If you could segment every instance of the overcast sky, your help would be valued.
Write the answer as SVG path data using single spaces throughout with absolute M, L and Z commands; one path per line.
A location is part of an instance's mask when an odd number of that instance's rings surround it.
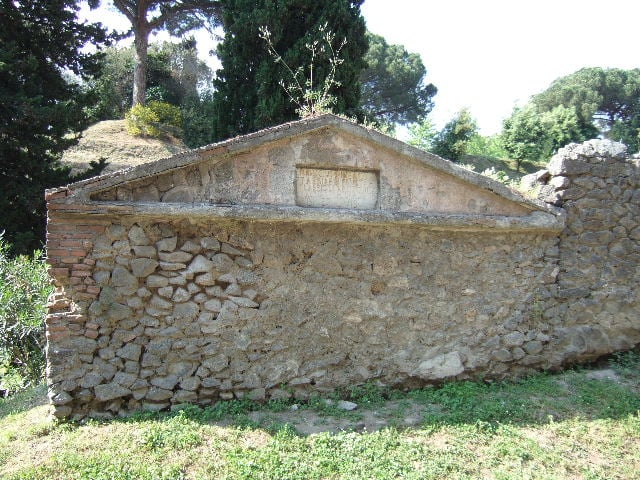
M 555 79 L 587 66 L 628 68 L 640 68 L 639 0 L 482 0 L 366 0 L 361 8 L 369 30 L 386 38 L 389 43 L 403 44 L 408 51 L 419 53 L 427 69 L 427 80 L 438 88 L 432 119 L 439 128 L 463 107 L 469 108 L 484 135 L 500 131 L 502 120 L 509 115 L 516 104 L 523 104 L 530 96 L 543 90 Z M 93 13 L 92 19 L 102 21 L 115 28 L 127 29 L 125 17 L 103 11 Z M 213 45 L 209 35 L 203 32 L 197 36 L 204 58 Z

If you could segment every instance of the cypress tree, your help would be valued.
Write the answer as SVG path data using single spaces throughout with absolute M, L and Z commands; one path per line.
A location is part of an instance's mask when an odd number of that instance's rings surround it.
M 270 33 L 274 48 L 294 72 L 298 67 L 307 70 L 311 61 L 310 52 L 306 45 L 319 39 L 318 33 L 323 24 L 335 37 L 335 43 L 347 42 L 340 52 L 341 62 L 336 71 L 335 84 L 329 93 L 337 99 L 332 111 L 357 116 L 361 90 L 359 79 L 361 70 L 366 66 L 364 58 L 368 48 L 365 23 L 360 11 L 361 0 L 222 0 L 222 20 L 225 36 L 217 49 L 222 65 L 215 82 L 213 130 L 215 138 L 219 140 L 269 127 L 297 118 L 296 105 L 290 101 L 280 82 L 291 83 L 290 74 L 269 54 L 264 40 L 260 38 L 260 29 L 265 26 Z M 314 61 L 314 85 L 321 85 L 329 72 L 330 64 L 317 57 Z

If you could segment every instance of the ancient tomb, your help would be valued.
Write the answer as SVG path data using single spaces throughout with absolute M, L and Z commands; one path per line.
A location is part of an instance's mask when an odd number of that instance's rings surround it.
M 564 319 L 574 303 L 562 288 L 562 274 L 573 260 L 563 256 L 563 235 L 567 236 L 567 210 L 542 201 L 526 199 L 496 182 L 393 139 L 334 116 L 325 115 L 276 127 L 47 192 L 49 212 L 47 254 L 56 288 L 47 315 L 47 375 L 54 414 L 60 418 L 118 414 L 139 409 L 159 410 L 183 403 L 209 404 L 220 399 L 306 397 L 312 393 L 370 381 L 402 388 L 445 379 L 518 375 L 629 346 L 638 341 L 637 315 L 632 305 L 621 341 L 586 318 L 572 324 Z M 555 205 L 568 183 L 543 190 Z M 617 163 L 636 170 L 635 188 L 637 192 L 637 166 L 618 155 Z

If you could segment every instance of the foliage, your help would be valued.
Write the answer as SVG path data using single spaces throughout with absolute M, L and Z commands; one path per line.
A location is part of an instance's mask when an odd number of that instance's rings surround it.
M 467 144 L 466 153 L 467 155 L 471 155 L 497 159 L 504 159 L 508 158 L 508 153 L 504 147 L 501 135 L 483 136 L 477 133 L 472 136 Z
M 41 252 L 35 251 L 33 257 L 23 256 L 9 257 L 9 248 L 0 235 L 0 390 L 15 390 L 41 381 L 44 369 L 44 320 L 47 297 L 52 291 Z M 14 382 L 8 383 L 7 378 L 12 378 Z
M 296 72 L 310 65 L 310 52 L 308 46 L 320 40 L 314 36 L 321 25 L 328 24 L 339 45 L 346 38 L 346 43 L 340 52 L 343 62 L 335 66 L 334 84 L 329 90 L 326 98 L 335 97 L 334 113 L 356 114 L 360 96 L 359 75 L 365 65 L 363 58 L 367 48 L 364 20 L 360 13 L 361 0 L 322 0 L 314 2 L 303 2 L 299 0 L 222 0 L 224 39 L 218 46 L 217 53 L 222 65 L 214 81 L 213 136 L 216 141 L 289 121 L 297 117 L 296 108 L 280 84 L 281 80 L 291 78 L 284 65 Z M 313 85 L 323 85 L 332 68 L 331 63 L 314 64 Z M 275 62 L 259 35 L 261 26 L 269 30 L 273 50 L 278 53 L 282 61 Z M 332 49 L 337 50 L 338 46 L 334 44 Z
M 545 129 L 542 118 L 536 109 L 533 105 L 528 105 L 522 108 L 515 108 L 511 116 L 503 122 L 502 138 L 503 144 L 508 154 L 517 161 L 516 169 L 520 170 L 521 162 L 527 159 L 538 159 L 542 157 L 547 150 L 547 145 L 542 141 L 545 135 Z
M 131 28 L 127 35 L 133 35 L 135 55 L 132 97 L 132 105 L 144 104 L 146 99 L 149 36 L 152 31 L 165 30 L 175 36 L 181 36 L 188 32 L 201 27 L 215 27 L 218 23 L 221 2 L 212 0 L 184 0 L 174 1 L 152 0 L 138 0 L 124 1 L 120 0 L 112 2 L 117 10 L 126 17 L 131 24 Z M 96 8 L 102 3 L 106 3 L 101 0 L 89 0 L 90 8 Z
M 77 141 L 73 133 L 80 132 L 86 125 L 83 109 L 89 101 L 78 85 L 67 81 L 67 73 L 80 77 L 96 72 L 96 56 L 81 52 L 82 47 L 89 42 L 99 45 L 105 38 L 104 32 L 96 25 L 78 23 L 76 17 L 77 6 L 74 0 L 41 1 L 29 0 L 18 2 L 4 1 L 0 3 L 0 107 L 0 186 L 0 230 L 5 229 L 5 238 L 16 252 L 29 252 L 41 246 L 44 239 L 45 221 L 44 189 L 68 183 L 71 179 L 70 169 L 61 167 L 59 161 L 60 153 Z
M 433 141 L 432 152 L 440 156 L 455 162 L 460 160 L 467 150 L 468 143 L 477 132 L 477 126 L 469 111 L 464 108 L 454 116 L 443 128 L 436 136 Z
M 201 91 L 207 92 L 211 87 L 213 73 L 206 64 L 197 58 L 196 46 L 194 39 L 186 39 L 179 43 L 166 42 L 151 45 L 148 54 L 147 91 L 146 101 L 154 100 L 166 102 L 186 108 L 198 100 Z M 126 111 L 131 108 L 133 82 L 134 54 L 134 47 L 111 47 L 105 50 L 100 62 L 100 73 L 89 81 L 86 87 L 95 99 L 95 104 L 88 110 L 93 121 L 123 118 Z
M 404 125 L 417 122 L 426 117 L 433 107 L 433 98 L 437 92 L 437 88 L 432 84 L 425 84 L 426 69 L 419 54 L 407 52 L 403 45 L 389 45 L 383 37 L 369 32 L 367 36 L 369 47 L 365 59 L 367 67 L 361 71 L 360 79 L 362 90 L 360 106 L 366 117 L 370 120 L 386 124 L 398 123 Z
M 437 131 L 431 120 L 426 118 L 421 121 L 413 124 L 409 126 L 409 138 L 407 141 L 409 144 L 427 151 L 431 151 L 435 139 L 437 135 Z
M 574 109 L 577 116 L 578 128 L 581 138 L 586 139 L 601 135 L 617 140 L 626 140 L 634 150 L 638 151 L 637 135 L 640 124 L 640 69 L 625 70 L 616 68 L 607 68 L 592 67 L 582 69 L 554 81 L 548 89 L 532 97 L 531 101 L 540 112 L 549 112 L 559 106 Z M 628 129 L 636 134 L 629 134 Z
M 125 115 L 127 132 L 132 135 L 137 136 L 159 137 L 167 133 L 180 134 L 183 122 L 180 108 L 176 106 L 163 102 L 155 101 L 151 101 L 146 105 L 139 104 L 132 107 Z
M 274 48 L 269 30 L 265 27 L 260 28 L 260 37 L 265 41 L 268 50 L 276 63 L 281 63 L 290 78 L 291 83 L 287 83 L 283 78 L 279 85 L 284 89 L 292 103 L 297 106 L 296 113 L 302 118 L 332 111 L 332 107 L 336 104 L 337 100 L 335 96 L 329 93 L 332 89 L 341 86 L 335 79 L 337 67 L 344 62 L 339 55 L 346 43 L 345 39 L 334 48 L 335 35 L 327 30 L 327 23 L 319 26 L 317 34 L 320 38 L 306 44 L 305 47 L 309 50 L 310 58 L 308 67 L 300 66 L 294 72 Z M 314 69 L 316 69 L 316 60 L 322 61 L 322 56 L 329 66 L 328 72 L 321 84 L 314 84 Z
M 560 148 L 573 141 L 582 141 L 586 140 L 579 124 L 579 120 L 574 107 L 569 108 L 560 105 L 547 112 L 540 112 L 534 104 L 530 103 L 521 108 L 515 108 L 511 116 L 504 121 L 501 138 L 505 149 L 510 156 L 517 161 L 517 169 L 520 169 L 522 161 L 527 160 L 532 161 L 547 160 Z
M 191 98 L 182 105 L 183 127 L 183 141 L 189 148 L 194 148 L 213 143 L 215 140 L 213 133 L 212 119 L 215 114 L 215 108 L 212 93 L 206 92 L 199 96 L 201 97 Z

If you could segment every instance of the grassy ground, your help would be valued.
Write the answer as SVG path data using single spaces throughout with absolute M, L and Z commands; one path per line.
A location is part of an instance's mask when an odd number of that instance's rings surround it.
M 393 478 L 450 479 L 640 479 L 640 354 L 630 353 L 613 358 L 609 363 L 559 374 L 541 374 L 517 382 L 487 383 L 459 382 L 405 393 L 384 391 L 369 385 L 340 393 L 360 405 L 352 413 L 336 409 L 336 403 L 317 398 L 306 404 L 295 405 L 283 401 L 261 405 L 243 401 L 222 402 L 209 408 L 190 407 L 170 414 L 140 414 L 130 418 L 81 424 L 54 423 L 47 419 L 43 386 L 0 401 L 0 479 L 378 479 Z
M 501 171 L 505 173 L 513 185 L 517 186 L 523 176 L 537 171 L 546 168 L 548 161 L 535 162 L 527 161 L 523 161 L 519 169 L 516 170 L 516 160 L 508 160 L 489 157 L 466 155 L 460 160 L 460 164 L 474 167 L 475 172 L 481 173 L 493 167 L 497 171 Z

